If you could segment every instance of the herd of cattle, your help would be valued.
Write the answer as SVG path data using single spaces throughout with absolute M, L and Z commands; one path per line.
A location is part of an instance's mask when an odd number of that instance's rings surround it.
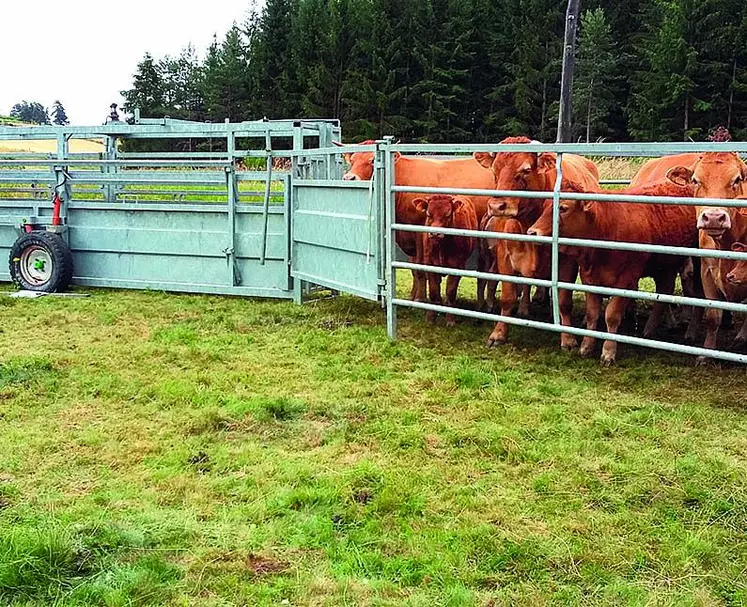
M 560 202 L 560 235 L 565 237 L 720 250 L 747 251 L 747 208 L 565 200 Z M 637 290 L 640 278 L 653 277 L 658 293 L 673 294 L 677 274 L 681 275 L 684 295 L 739 303 L 747 299 L 747 261 L 701 258 L 563 245 L 559 258 L 559 280 L 574 284 L 579 276 L 583 284 Z M 555 153 L 477 152 L 470 158 L 442 160 L 395 155 L 395 181 L 396 185 L 552 192 L 557 177 Z M 396 223 L 545 236 L 552 235 L 552 205 L 550 200 L 515 197 L 477 197 L 399 193 L 395 197 Z M 395 240 L 413 263 L 463 269 L 476 247 L 479 253 L 479 270 L 546 280 L 550 277 L 551 255 L 550 246 L 509 240 L 398 231 Z M 614 191 L 626 195 L 694 197 L 724 199 L 747 198 L 747 166 L 736 153 L 683 154 L 650 160 L 640 169 L 627 189 Z M 611 193 L 600 188 L 598 167 L 589 159 L 566 153 L 562 159 L 562 191 L 584 193 Z M 692 342 L 704 314 L 706 334 L 704 348 L 715 348 L 722 317 L 721 309 L 693 307 L 686 339 Z M 499 314 L 510 317 L 519 303 L 519 315 L 529 314 L 530 287 L 504 282 L 501 287 Z M 425 301 L 427 288 L 430 303 L 441 304 L 441 274 L 417 272 L 413 272 L 412 300 Z M 349 167 L 344 180 L 370 180 L 373 174 L 373 152 L 344 154 Z M 604 312 L 608 333 L 617 333 L 630 299 L 612 296 Z M 596 330 L 602 311 L 602 295 L 586 293 L 586 328 Z M 652 337 L 667 313 L 671 314 L 670 305 L 656 302 L 645 327 L 644 337 Z M 478 280 L 478 306 L 495 310 L 496 283 Z M 563 325 L 571 326 L 572 292 L 560 290 L 558 301 Z M 487 341 L 490 346 L 506 342 L 509 325 L 499 321 Z M 447 276 L 445 306 L 454 306 L 460 276 Z M 604 341 L 601 358 L 603 364 L 613 363 L 616 356 L 616 342 Z M 747 319 L 731 347 L 738 348 L 747 344 Z M 594 351 L 596 339 L 584 337 L 579 350 L 584 356 Z M 569 350 L 579 345 L 571 334 L 561 334 L 561 347 Z M 504 139 L 505 144 L 531 143 L 526 137 Z M 448 315 L 447 324 L 455 323 L 454 315 Z M 427 312 L 427 320 L 432 321 L 435 313 Z

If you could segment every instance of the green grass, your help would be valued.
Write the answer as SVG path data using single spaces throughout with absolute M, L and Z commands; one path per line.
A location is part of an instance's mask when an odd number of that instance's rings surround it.
M 489 325 L 462 320 L 454 330 L 425 326 L 421 313 L 401 311 L 399 342 L 388 342 L 380 307 L 348 296 L 297 305 L 232 298 L 92 290 L 88 299 L 0 300 L 0 605 L 25 605 L 293 605 L 741 605 L 747 603 L 747 382 L 744 367 L 694 369 L 689 358 L 621 346 L 619 364 L 611 370 L 559 351 L 554 335 L 516 328 L 505 349 L 485 350 Z

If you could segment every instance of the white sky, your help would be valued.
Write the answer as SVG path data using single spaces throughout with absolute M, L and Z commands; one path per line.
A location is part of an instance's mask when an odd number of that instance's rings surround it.
M 119 91 L 130 88 L 137 64 L 148 50 L 156 59 L 166 54 L 175 55 L 191 42 L 202 58 L 215 33 L 220 41 L 234 21 L 244 23 L 251 0 L 129 0 L 125 3 L 105 0 L 37 0 L 33 2 L 2 2 L 0 13 L 0 114 L 7 115 L 14 104 L 22 100 L 38 101 L 50 109 L 55 98 L 62 102 L 72 124 L 97 125 L 104 122 L 112 102 L 122 103 Z

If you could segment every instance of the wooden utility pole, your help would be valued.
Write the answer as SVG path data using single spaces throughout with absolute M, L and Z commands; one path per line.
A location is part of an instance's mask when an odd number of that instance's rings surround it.
M 560 109 L 558 120 L 557 143 L 566 143 L 571 142 L 573 77 L 575 61 L 575 45 L 579 19 L 581 0 L 568 0 L 566 16 L 563 61 L 561 83 Z

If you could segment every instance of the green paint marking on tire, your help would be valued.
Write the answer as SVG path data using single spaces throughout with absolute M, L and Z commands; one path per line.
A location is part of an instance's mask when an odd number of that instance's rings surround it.
M 34 262 L 34 269 L 40 271 L 44 271 L 45 267 L 45 260 L 37 258 Z

